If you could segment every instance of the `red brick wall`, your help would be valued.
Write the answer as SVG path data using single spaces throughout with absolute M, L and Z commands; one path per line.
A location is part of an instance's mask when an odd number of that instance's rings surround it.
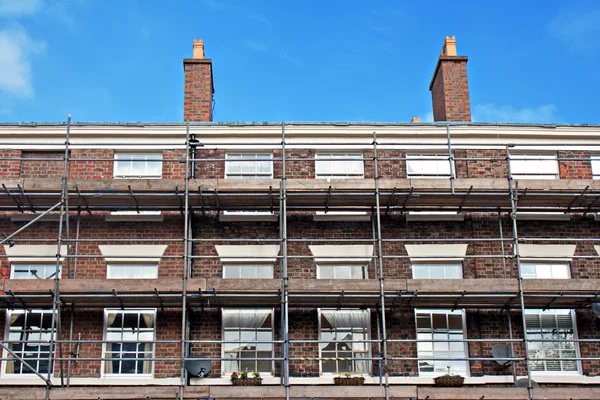
M 460 57 L 446 56 L 439 59 L 438 64 L 438 68 L 431 87 L 434 121 L 471 121 L 471 117 L 467 70 L 466 66 L 467 62 L 467 57 Z
M 559 160 L 560 179 L 592 179 L 593 177 L 590 156 L 590 151 L 558 151 L 558 158 L 574 158 L 578 160 Z
M 15 179 L 19 178 L 20 174 L 20 169 L 21 161 L 17 159 L 21 157 L 21 150 L 5 149 L 0 149 L 0 158 L 10 158 L 10 160 L 4 159 L 0 160 L 0 176 L 6 179 Z
M 64 171 L 64 151 L 22 151 L 21 170 L 21 177 L 26 178 L 62 178 Z
M 212 102 L 213 90 L 212 67 L 212 61 L 208 59 L 184 59 L 184 121 L 199 122 L 208 122 L 212 121 Z
M 76 179 L 112 179 L 113 175 L 114 157 L 114 151 L 109 149 L 75 149 L 71 151 L 71 157 L 72 159 L 69 164 L 69 178 Z M 106 159 L 106 161 L 100 160 L 98 159 Z

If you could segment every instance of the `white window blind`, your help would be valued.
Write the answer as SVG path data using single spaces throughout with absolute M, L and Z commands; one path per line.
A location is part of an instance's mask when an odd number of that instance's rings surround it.
M 154 263 L 111 263 L 107 265 L 107 279 L 158 279 L 158 264 Z
M 225 263 L 223 266 L 223 278 L 238 279 L 273 279 L 274 275 L 274 271 L 273 264 L 263 263 L 265 264 L 256 264 L 242 263 L 238 264 L 232 263 Z
M 225 179 L 269 179 L 273 177 L 273 168 L 272 153 L 226 153 L 225 172 Z
M 320 152 L 315 154 L 315 168 L 316 178 L 320 179 L 333 178 L 341 179 L 346 178 L 364 178 L 364 169 L 363 154 L 360 152 L 336 152 L 326 153 Z
M 414 279 L 462 279 L 463 277 L 462 263 L 414 263 L 412 266 Z
M 129 153 L 117 152 L 115 154 L 114 177 L 119 178 L 158 178 L 162 177 L 162 153 Z
M 56 276 L 56 263 L 39 263 L 33 264 L 17 263 L 13 263 L 11 267 L 11 279 L 54 279 Z M 59 272 L 59 279 L 60 277 L 60 271 Z
M 424 153 L 407 153 L 406 158 L 407 178 L 443 178 L 451 176 L 451 168 L 448 154 Z
M 363 279 L 367 278 L 366 265 L 350 264 L 319 264 L 317 267 L 318 274 L 317 275 L 317 279 Z
M 510 164 L 512 177 L 516 179 L 557 179 L 559 176 L 559 170 L 556 155 L 545 153 L 519 153 L 515 154 L 511 154 Z

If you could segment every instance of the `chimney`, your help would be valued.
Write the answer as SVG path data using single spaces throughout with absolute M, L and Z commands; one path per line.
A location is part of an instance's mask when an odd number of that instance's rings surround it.
M 434 121 L 471 121 L 470 103 L 466 65 L 468 60 L 468 56 L 457 56 L 455 37 L 446 36 L 443 48 L 440 54 L 429 88 L 432 94 L 432 101 Z
M 212 60 L 205 58 L 203 38 L 198 40 L 194 39 L 193 48 L 193 58 L 184 58 L 183 62 L 184 70 L 184 120 L 194 122 L 211 122 L 213 117 L 212 112 L 212 106 L 214 90 L 212 70 Z

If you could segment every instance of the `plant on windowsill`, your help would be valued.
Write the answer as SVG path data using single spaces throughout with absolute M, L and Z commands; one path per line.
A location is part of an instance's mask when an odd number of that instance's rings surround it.
M 353 376 L 348 372 L 341 376 L 334 377 L 334 384 L 338 386 L 359 386 L 364 384 L 365 380 L 366 379 L 362 376 Z
M 262 380 L 260 372 L 256 371 L 252 372 L 252 377 L 248 377 L 248 373 L 249 372 L 245 371 L 240 373 L 234 372 L 231 375 L 231 381 L 234 386 L 258 386 L 262 384 Z
M 450 366 L 447 366 L 448 372 L 445 374 L 434 378 L 434 382 L 435 386 L 442 387 L 459 387 L 463 386 L 465 377 L 457 374 L 451 374 L 450 370 Z

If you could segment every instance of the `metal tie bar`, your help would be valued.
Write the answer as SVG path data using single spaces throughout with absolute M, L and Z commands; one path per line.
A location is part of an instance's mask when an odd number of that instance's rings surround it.
M 580 199 L 584 197 L 590 186 L 588 184 L 582 191 L 580 195 L 575 198 L 569 205 L 567 209 L 567 212 L 570 212 L 574 204 Z
M 411 186 L 409 192 L 403 202 L 402 209 L 405 210 L 406 210 L 406 207 L 409 200 L 412 196 L 414 191 L 414 189 L 411 184 Z
M 17 188 L 18 188 L 21 194 L 25 199 L 29 205 L 30 211 L 35 213 L 35 211 L 32 203 L 28 197 L 25 193 L 23 189 L 20 185 L 21 184 L 17 184 Z
M 272 193 L 272 185 L 270 185 L 269 188 L 269 206 L 271 214 L 273 214 L 274 213 L 274 209 Z
M 201 187 L 200 185 L 198 189 L 201 208 L 202 216 L 205 217 L 205 211 L 204 198 L 202 185 Z
M 118 295 L 118 294 L 114 288 L 112 291 L 112 292 L 114 296 L 117 300 L 119 302 L 120 306 L 120 307 L 123 311 L 125 307 L 124 306 L 122 301 Z
M 5 185 L 3 182 L 2 186 L 7 195 L 10 197 L 15 204 L 19 213 L 22 213 L 21 206 L 21 205 L 13 195 L 10 191 Z
M 327 213 L 329 208 L 330 200 L 332 192 L 332 186 L 330 185 L 328 189 L 327 198 L 326 196 L 325 205 L 325 213 Z
M 137 213 L 140 214 L 140 212 L 138 202 L 136 196 L 135 196 L 133 191 L 130 185 L 128 185 L 129 193 L 132 198 Z
M 459 297 L 454 304 L 454 308 L 453 306 L 452 311 L 455 311 L 457 309 L 460 302 L 464 297 L 466 293 L 467 292 L 463 290 L 463 291 Z
M 464 196 L 459 206 L 458 210 L 459 214 L 462 210 L 464 204 L 470 195 L 472 191 L 473 187 L 472 185 L 471 185 L 468 191 Z
M 551 308 L 551 307 L 555 302 L 563 297 L 564 293 L 562 290 L 559 295 L 559 296 L 553 298 L 543 309 L 543 311 L 545 311 Z
M 86 198 L 83 196 L 78 186 L 76 185 L 75 184 L 75 188 L 80 198 L 86 209 L 86 211 L 89 215 L 93 215 L 92 214 L 90 210 L 89 205 Z
M 397 188 L 395 187 L 394 187 L 391 193 L 386 206 L 385 215 L 389 215 L 388 214 L 390 210 L 391 204 L 394 198 L 394 196 L 396 192 Z
M 155 289 L 154 287 L 154 291 L 158 300 L 159 300 L 161 311 L 164 311 L 164 302 L 160 296 L 160 294 L 156 287 Z

